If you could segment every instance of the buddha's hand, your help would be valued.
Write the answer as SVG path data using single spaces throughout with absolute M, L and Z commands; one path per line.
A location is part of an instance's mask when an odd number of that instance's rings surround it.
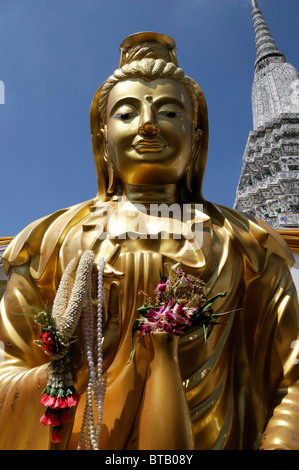
M 121 329 L 121 302 L 120 283 L 117 281 L 113 281 L 110 288 L 108 307 L 108 311 L 107 320 L 104 327 L 103 332 L 103 337 L 104 337 L 102 349 L 103 357 L 103 373 L 108 369 L 114 358 L 116 350 L 118 346 L 120 337 Z M 97 346 L 95 343 L 95 347 Z
M 102 347 L 103 359 L 103 372 L 108 369 L 113 359 L 119 343 L 121 328 L 121 297 L 120 280 L 124 277 L 124 273 L 116 270 L 113 265 L 119 256 L 120 252 L 120 246 L 116 245 L 114 250 L 105 262 L 103 275 L 104 279 L 113 279 L 110 288 L 108 306 L 107 310 L 105 313 L 103 321 L 103 343 Z M 97 351 L 95 349 L 94 354 L 96 356 Z M 95 348 L 98 346 L 95 343 Z

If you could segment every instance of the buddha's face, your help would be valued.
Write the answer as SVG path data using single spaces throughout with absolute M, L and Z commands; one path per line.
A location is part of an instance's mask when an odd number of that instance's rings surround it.
M 192 116 L 192 108 L 188 92 L 184 86 L 173 80 L 159 79 L 148 82 L 141 79 L 129 79 L 114 86 L 109 95 L 107 106 L 107 138 L 110 157 L 115 170 L 124 184 L 138 185 L 171 184 L 176 183 L 183 177 L 190 162 L 193 135 Z

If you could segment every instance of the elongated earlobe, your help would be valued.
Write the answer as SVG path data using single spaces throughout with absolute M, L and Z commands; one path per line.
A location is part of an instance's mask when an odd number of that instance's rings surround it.
M 192 192 L 192 178 L 193 168 L 194 166 L 192 161 L 191 160 L 190 164 L 187 169 L 185 175 L 185 186 L 188 192 Z
M 103 160 L 104 160 L 107 171 L 108 177 L 108 181 L 107 194 L 112 194 L 115 192 L 116 186 L 116 177 L 114 169 L 111 160 L 108 147 L 107 131 L 107 127 L 105 124 L 104 128 L 101 128 L 99 134 L 99 138 L 101 142 L 101 146 L 102 156 Z
M 185 176 L 185 183 L 186 189 L 190 192 L 192 192 L 192 179 L 194 166 L 197 159 L 200 153 L 201 145 L 201 144 L 203 133 L 202 129 L 195 130 L 194 139 L 192 150 L 192 155 L 190 163 L 186 171 Z
M 116 179 L 114 170 L 112 165 L 111 164 L 109 156 L 108 159 L 109 163 L 107 164 L 108 174 L 108 185 L 107 192 L 108 194 L 112 194 L 115 192 L 116 188 Z

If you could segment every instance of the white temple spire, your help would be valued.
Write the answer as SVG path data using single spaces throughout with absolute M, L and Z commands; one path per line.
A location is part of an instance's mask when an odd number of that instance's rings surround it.
M 290 112 L 291 108 L 290 97 L 293 82 L 298 80 L 298 72 L 286 59 L 283 53 L 277 47 L 257 3 L 257 0 L 251 0 L 252 12 L 256 51 L 255 71 L 252 92 L 252 100 L 253 122 L 254 130 L 277 118 L 282 114 Z
M 284 57 L 283 53 L 279 51 L 263 17 L 261 10 L 258 7 L 256 0 L 251 0 L 252 10 L 252 16 L 255 36 L 256 50 L 256 65 L 264 58 L 271 56 L 279 56 Z
M 243 158 L 243 163 L 234 206 L 235 209 L 260 218 L 277 229 L 299 227 L 299 80 L 299 73 L 286 59 L 283 53 L 279 51 L 270 33 L 256 0 L 251 0 L 253 24 L 254 28 L 257 58 L 255 64 L 252 92 L 253 129 L 249 135 Z

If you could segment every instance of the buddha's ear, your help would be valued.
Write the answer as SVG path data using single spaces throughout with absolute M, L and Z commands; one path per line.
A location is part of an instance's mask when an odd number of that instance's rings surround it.
M 116 177 L 108 147 L 108 140 L 107 138 L 108 134 L 107 129 L 107 125 L 106 125 L 102 128 L 100 128 L 99 133 L 99 139 L 102 143 L 101 148 L 102 146 L 102 153 L 103 159 L 106 165 L 108 176 L 108 184 L 107 193 L 112 195 L 115 191 L 116 187 Z
M 108 134 L 107 129 L 107 125 L 104 125 L 104 127 L 100 128 L 98 134 L 99 144 L 101 147 L 103 157 L 106 163 L 107 161 L 108 142 L 107 136 Z
M 192 151 L 191 149 L 192 154 L 191 159 L 185 174 L 185 183 L 186 187 L 189 192 L 192 192 L 192 179 L 194 167 L 196 161 L 200 153 L 202 138 L 204 133 L 202 129 L 198 129 L 194 131 L 192 146 Z
M 194 141 L 193 146 L 200 146 L 204 132 L 202 129 L 196 129 L 194 133 Z

